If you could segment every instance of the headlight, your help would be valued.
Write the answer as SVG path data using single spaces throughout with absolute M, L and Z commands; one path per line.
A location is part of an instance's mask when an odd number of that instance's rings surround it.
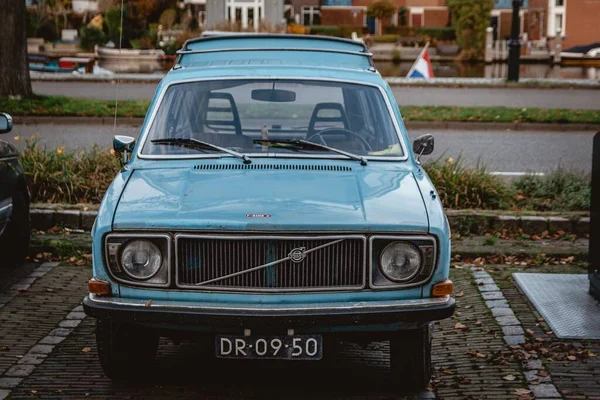
M 159 270 L 162 264 L 162 255 L 160 249 L 153 242 L 146 240 L 133 240 L 125 245 L 121 254 L 121 265 L 125 273 L 134 279 L 143 280 L 147 280 L 153 277 Z
M 389 279 L 396 282 L 402 282 L 407 281 L 413 278 L 418 274 L 421 267 L 421 253 L 414 245 L 403 242 L 394 242 L 385 247 L 381 254 L 380 261 L 380 268 L 384 275 Z

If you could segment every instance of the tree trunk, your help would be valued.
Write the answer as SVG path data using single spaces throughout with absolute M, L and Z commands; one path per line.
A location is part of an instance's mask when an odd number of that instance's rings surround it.
M 26 7 L 26 1 L 0 0 L 0 45 L 0 97 L 13 96 L 19 96 L 23 98 L 32 96 L 32 91 L 29 71 L 27 50 Z

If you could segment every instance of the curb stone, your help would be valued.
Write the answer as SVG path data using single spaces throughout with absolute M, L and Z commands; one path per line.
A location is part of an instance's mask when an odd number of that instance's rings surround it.
M 485 301 L 488 308 L 502 330 L 504 340 L 508 346 L 515 346 L 519 348 L 526 342 L 521 322 L 515 315 L 512 309 L 505 298 L 503 293 L 494 282 L 494 278 L 481 267 L 471 266 L 470 270 L 474 279 L 486 282 L 483 284 L 476 285 Z M 537 374 L 540 371 L 545 369 L 541 360 L 528 360 L 524 368 L 523 375 L 533 396 L 539 399 L 553 399 L 562 398 L 556 387 L 552 382 L 552 379 L 549 373 L 542 381 Z M 493 308 L 488 305 L 490 301 L 488 298 L 490 293 L 496 293 L 493 297 L 495 302 L 503 300 L 506 304 L 504 307 L 499 307 Z M 534 384 L 537 379 L 538 383 Z
M 0 299 L 0 309 L 4 307 L 7 304 L 16 296 L 22 291 L 28 290 L 34 282 L 44 276 L 55 267 L 58 266 L 58 262 L 47 262 L 42 264 L 26 277 L 10 288 Z M 2 387 L 0 384 L 0 388 Z
M 589 217 L 584 217 L 579 214 L 574 214 L 570 217 L 536 215 L 532 216 L 508 215 L 499 215 L 475 211 L 449 210 L 447 214 L 452 232 L 462 234 L 475 234 L 480 235 L 492 230 L 503 229 L 514 231 L 521 229 L 523 233 L 533 235 L 539 234 L 545 231 L 563 231 L 567 233 L 583 236 L 589 232 L 590 221 Z M 38 208 L 31 209 L 31 221 L 32 229 L 39 230 L 46 230 L 58 225 L 64 228 L 89 231 L 93 225 L 98 212 L 93 210 L 62 209 L 58 207 L 54 209 Z

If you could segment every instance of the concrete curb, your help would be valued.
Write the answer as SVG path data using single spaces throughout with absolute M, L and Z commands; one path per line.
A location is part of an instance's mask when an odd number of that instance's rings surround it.
M 574 131 L 600 131 L 600 124 L 566 124 L 510 122 L 506 123 L 487 122 L 433 121 L 405 121 L 405 125 L 409 129 L 452 130 L 475 131 L 483 130 L 514 131 L 551 131 L 555 132 Z M 114 117 L 90 117 L 56 116 L 13 116 L 15 125 L 34 125 L 45 124 L 68 125 L 107 125 L 112 126 L 114 123 Z M 117 120 L 117 125 L 122 126 L 141 126 L 145 118 L 137 117 L 119 117 Z
M 464 210 L 448 210 L 447 214 L 450 224 L 453 233 L 464 235 L 472 234 L 481 235 L 489 231 L 506 230 L 510 232 L 521 231 L 525 234 L 532 235 L 542 234 L 544 231 L 555 232 L 561 231 L 579 236 L 584 236 L 589 233 L 590 219 L 582 213 L 573 213 L 560 216 L 555 214 L 521 215 L 513 213 L 498 214 Z M 73 208 L 66 209 L 55 206 L 51 208 L 37 208 L 35 204 L 31 210 L 31 219 L 32 229 L 39 230 L 47 230 L 55 226 L 60 226 L 68 229 L 89 231 L 92 227 L 98 212 L 97 210 L 89 209 L 84 210 Z
M 489 87 L 502 87 L 519 89 L 562 88 L 600 89 L 600 80 L 586 79 L 553 79 L 523 78 L 517 83 L 508 83 L 504 78 L 444 78 L 440 77 L 427 80 L 399 77 L 384 77 L 385 82 L 393 86 L 417 86 L 438 87 L 451 86 L 484 88 Z M 75 82 L 93 82 L 104 83 L 109 82 L 157 84 L 167 74 L 136 74 L 132 73 L 122 74 L 77 75 L 69 73 L 64 74 L 53 73 L 30 72 L 32 81 Z

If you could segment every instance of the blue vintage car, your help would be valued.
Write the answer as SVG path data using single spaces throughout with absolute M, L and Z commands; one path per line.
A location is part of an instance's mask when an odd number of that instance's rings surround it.
M 433 151 L 433 139 L 429 134 L 414 141 L 413 150 L 392 92 L 374 67 L 371 56 L 362 43 L 325 37 L 281 35 L 228 35 L 189 40 L 179 53 L 175 66 L 158 86 L 138 139 L 115 136 L 115 149 L 125 155 L 125 165 L 107 191 L 93 229 L 93 276 L 83 305 L 87 314 L 97 319 L 97 346 L 104 374 L 116 380 L 148 368 L 156 353 L 159 335 L 209 336 L 214 343 L 216 357 L 303 360 L 318 360 L 328 352 L 328 338 L 363 341 L 391 340 L 391 366 L 404 386 L 423 387 L 429 382 L 431 371 L 431 322 L 452 316 L 455 306 L 449 274 L 450 252 L 449 226 L 436 191 L 420 165 L 419 156 Z

